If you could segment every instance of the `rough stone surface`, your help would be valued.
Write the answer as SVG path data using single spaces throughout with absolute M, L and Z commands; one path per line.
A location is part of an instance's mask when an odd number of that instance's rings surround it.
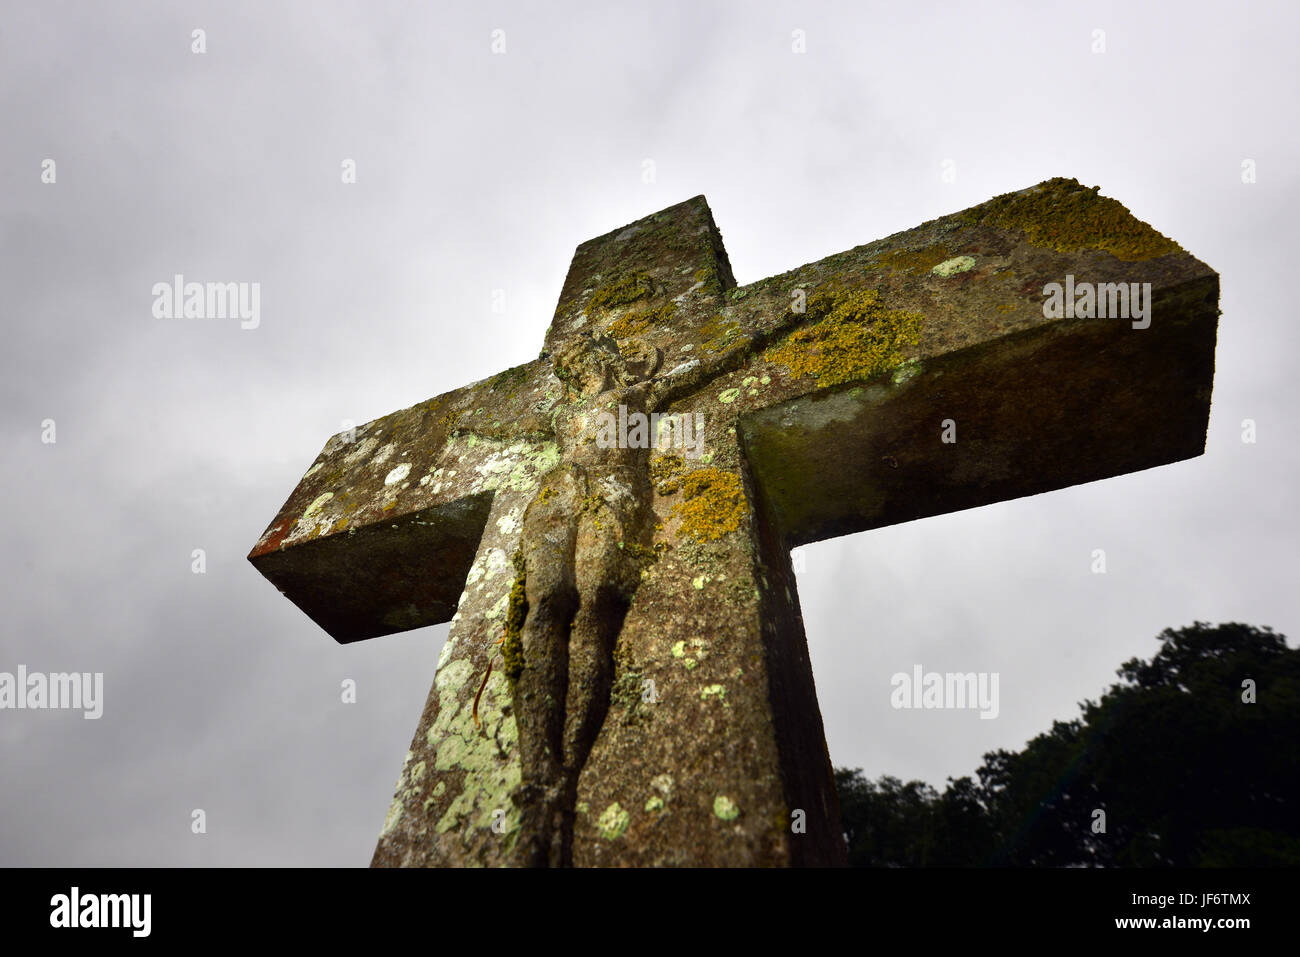
M 539 359 L 332 438 L 248 557 L 283 592 L 340 642 L 453 621 L 372 862 L 377 865 L 768 865 L 844 863 L 839 816 L 788 552 L 794 544 L 1040 492 L 1185 459 L 1203 451 L 1213 374 L 1218 288 L 1217 274 L 1095 190 L 1059 178 L 745 287 L 736 287 L 719 232 L 701 196 L 578 246 Z M 1083 282 L 1151 282 L 1151 328 L 1135 329 L 1122 319 L 1045 319 L 1043 286 L 1071 274 Z M 628 411 L 703 414 L 704 451 L 600 447 L 598 413 Z M 955 422 L 956 443 L 941 441 L 944 420 Z

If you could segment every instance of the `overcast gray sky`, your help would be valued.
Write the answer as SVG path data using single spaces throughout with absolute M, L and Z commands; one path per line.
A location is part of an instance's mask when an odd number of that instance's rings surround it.
M 1074 489 L 807 546 L 799 589 L 833 762 L 935 783 L 974 770 L 986 750 L 1017 747 L 1104 690 L 1123 659 L 1153 654 L 1162 627 L 1232 619 L 1297 633 L 1297 314 L 1288 296 L 1297 250 L 1296 10 L 1292 4 L 1064 4 L 772 3 L 543 4 L 0 2 L 0 380 L 5 521 L 0 670 L 104 672 L 104 717 L 92 722 L 73 712 L 0 711 L 0 864 L 366 864 L 448 629 L 445 625 L 344 647 L 332 642 L 243 559 L 330 434 L 535 357 L 576 244 L 701 192 L 707 196 L 742 285 L 1059 174 L 1099 186 L 1222 274 L 1222 314 L 1207 455 L 1191 461 Z M 1001 715 L 891 710 L 889 676 L 919 663 L 927 670 L 999 672 Z M 261 322 L 155 320 L 151 287 L 174 276 L 261 283 Z M 1090 573 L 1094 548 L 1106 549 L 1108 574 Z M 339 701 L 344 678 L 358 682 L 356 705 Z M 207 834 L 191 834 L 192 809 L 206 810 Z M 1240 441 L 1244 418 L 1257 421 L 1257 444 Z M 357 183 L 340 183 L 344 160 L 356 161 Z M 196 548 L 207 551 L 206 574 L 191 573 Z M 1257 183 L 1241 182 L 1244 159 L 1256 161 Z M 42 443 L 43 420 L 55 420 L 57 443 Z M 196 28 L 206 30 L 206 53 L 191 52 Z M 55 160 L 56 182 L 41 182 L 44 160 Z

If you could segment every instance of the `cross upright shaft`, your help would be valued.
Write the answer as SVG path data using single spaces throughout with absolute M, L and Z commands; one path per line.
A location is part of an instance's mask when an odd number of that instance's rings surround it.
M 1053 180 L 749 286 L 736 288 L 720 237 L 702 196 L 578 246 L 539 359 L 332 438 L 249 556 L 262 573 L 340 642 L 452 620 L 452 628 L 375 853 L 374 864 L 833 864 L 845 861 L 833 783 L 787 550 L 796 544 L 1067 486 L 1189 458 L 1204 450 L 1217 319 L 1217 275 L 1115 203 L 1069 180 Z M 1150 323 L 1044 316 L 1043 287 L 1068 276 L 1080 283 L 1149 282 Z M 703 416 L 704 452 L 598 443 L 598 419 L 622 412 Z

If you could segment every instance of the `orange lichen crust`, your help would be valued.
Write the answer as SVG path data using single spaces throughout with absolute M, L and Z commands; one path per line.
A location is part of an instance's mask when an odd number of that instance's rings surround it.
M 807 301 L 807 315 L 817 321 L 799 328 L 766 350 L 764 357 L 769 361 L 786 365 L 795 375 L 815 377 L 819 388 L 872 377 L 902 364 L 902 347 L 918 344 L 923 317 L 919 313 L 887 308 L 876 290 L 845 287 L 833 280 L 828 286 L 814 293 Z
M 669 301 L 656 307 L 630 311 L 609 323 L 607 329 L 608 333 L 617 339 L 626 339 L 644 331 L 653 325 L 667 322 L 676 311 L 676 303 Z
M 674 506 L 674 512 L 682 518 L 681 531 L 687 536 L 701 541 L 717 539 L 728 533 L 736 531 L 745 512 L 746 504 L 740 478 L 737 474 L 711 467 L 690 471 L 681 480 L 680 485 L 684 498 Z

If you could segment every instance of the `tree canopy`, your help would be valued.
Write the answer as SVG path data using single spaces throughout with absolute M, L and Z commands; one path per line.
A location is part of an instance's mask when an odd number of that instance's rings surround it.
M 1119 667 L 1119 679 L 1096 701 L 1083 701 L 1080 716 L 1034 737 L 1022 750 L 989 752 L 973 777 L 950 778 L 942 793 L 924 783 L 883 776 L 872 782 L 858 770 L 839 768 L 835 773 L 851 865 L 892 867 L 1039 866 L 1157 867 L 1162 866 L 1300 866 L 1300 653 L 1268 627 L 1197 622 L 1189 627 L 1163 630 L 1160 649 L 1149 662 L 1134 658 Z

